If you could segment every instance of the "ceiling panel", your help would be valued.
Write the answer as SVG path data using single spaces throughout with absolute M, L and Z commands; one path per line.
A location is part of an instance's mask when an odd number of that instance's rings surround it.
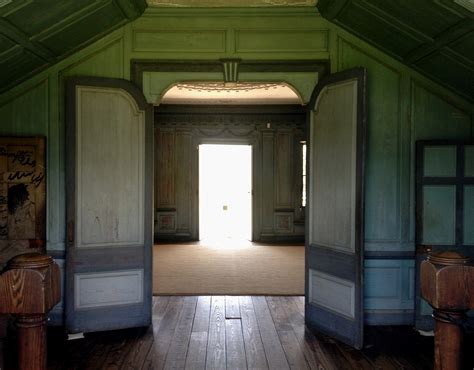
M 474 75 L 472 66 L 467 66 L 457 60 L 455 55 L 450 56 L 443 53 L 438 53 L 419 62 L 417 66 L 429 74 L 435 76 L 437 80 L 448 85 L 452 88 L 464 92 L 473 97 L 474 97 Z
M 37 71 L 46 66 L 46 62 L 34 54 L 22 48 L 17 48 L 17 52 L 13 53 L 8 57 L 1 60 L 0 65 L 0 81 L 21 80 L 26 70 L 33 72 Z
M 451 0 L 400 0 L 396 1 L 378 0 L 319 0 L 318 7 L 323 17 L 337 24 L 419 71 L 453 90 L 457 93 L 469 99 L 474 101 L 474 35 L 474 14 L 463 8 Z M 450 48 L 457 53 L 449 54 Z
M 474 31 L 470 32 L 465 34 L 465 35 L 454 42 L 449 46 L 452 50 L 469 59 L 474 62 Z
M 141 15 L 147 6 L 146 0 L 16 0 L 0 8 L 0 54 L 2 58 L 0 62 L 0 93 L 5 91 L 22 81 L 28 78 L 97 39 Z
M 6 51 L 12 48 L 16 45 L 13 41 L 6 37 L 0 34 L 0 55 L 1 55 Z
M 379 0 L 365 0 L 360 3 L 365 3 L 367 8 L 371 6 L 387 14 L 388 18 L 392 18 L 401 21 L 416 32 L 419 32 L 429 37 L 433 38 L 450 28 L 463 19 L 458 13 L 450 11 L 447 9 L 439 6 L 435 6 L 433 0 L 399 0 L 395 1 Z
M 51 0 L 38 0 L 32 2 L 7 16 L 6 19 L 13 25 L 20 29 L 29 36 L 33 36 L 58 23 L 65 20 L 69 17 L 73 16 L 79 11 L 98 2 L 95 0 L 83 0 L 79 1 L 75 0 L 70 0 L 54 1 L 54 6 L 51 6 Z
M 90 14 L 85 18 L 76 20 L 70 23 L 65 27 L 60 29 L 41 39 L 39 41 L 50 50 L 57 55 L 64 53 L 68 53 L 74 50 L 86 41 L 91 39 L 101 34 L 106 30 L 112 29 L 115 25 L 123 23 L 124 19 L 120 9 L 115 6 L 114 3 L 110 3 L 106 6 L 103 6 Z
M 342 24 L 354 33 L 363 38 L 370 39 L 371 42 L 376 44 L 381 47 L 386 51 L 397 56 L 404 55 L 418 46 L 426 40 L 413 34 L 399 29 L 388 20 L 375 14 L 366 8 L 364 8 L 354 2 L 350 2 L 342 14 L 338 17 L 337 22 Z

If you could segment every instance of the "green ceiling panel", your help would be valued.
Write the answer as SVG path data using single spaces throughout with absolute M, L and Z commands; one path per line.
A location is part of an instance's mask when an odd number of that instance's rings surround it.
M 18 49 L 18 52 L 11 55 L 7 58 L 1 60 L 0 65 L 0 81 L 13 80 L 17 80 L 22 79 L 25 71 L 29 71 L 34 72 L 39 70 L 46 65 L 46 62 L 32 53 L 24 49 Z
M 17 0 L 0 8 L 0 93 L 5 91 L 51 65 L 124 24 L 133 20 L 141 15 L 147 6 L 145 0 Z
M 448 11 L 445 7 L 433 6 L 433 0 L 399 0 L 395 1 L 379 0 L 365 0 L 364 2 L 373 6 L 381 12 L 385 13 L 388 18 L 399 20 L 412 28 L 414 32 L 419 32 L 429 37 L 434 38 L 454 25 L 463 19 L 458 14 Z
M 460 94 L 474 102 L 474 14 L 461 7 L 450 0 L 400 0 L 396 1 L 378 0 L 319 0 L 317 6 L 322 16 L 375 45 L 411 67 L 415 67 L 422 73 Z M 454 50 L 457 54 L 447 57 L 450 49 Z
M 467 93 L 469 96 L 474 97 L 474 71 L 469 66 L 465 66 L 454 58 L 446 56 L 442 53 L 438 53 L 428 58 L 424 59 L 416 65 L 421 69 L 434 77 L 438 80 L 445 83 L 454 89 Z
M 401 33 L 394 25 L 384 18 L 376 16 L 371 12 L 351 2 L 344 10 L 344 11 L 339 17 L 337 21 L 358 35 L 371 41 L 391 54 L 396 56 L 403 55 L 409 52 L 420 45 L 425 40 L 418 39 L 411 33 Z
M 75 49 L 89 40 L 96 38 L 102 34 L 106 30 L 112 29 L 116 25 L 120 25 L 125 23 L 121 11 L 112 3 L 107 6 L 102 7 L 95 11 L 86 18 L 80 19 L 77 21 L 68 25 L 68 27 L 41 40 L 41 43 L 56 54 L 67 53 Z
M 473 31 L 466 34 L 462 37 L 460 38 L 450 45 L 450 49 L 469 59 L 470 61 L 474 63 L 474 31 Z
M 2 54 L 8 50 L 12 49 L 15 45 L 15 43 L 8 38 L 0 34 L 0 56 L 2 56 Z
M 70 0 L 54 1 L 54 6 L 50 5 L 53 1 L 49 0 L 31 1 L 28 5 L 22 8 L 6 17 L 9 22 L 30 36 L 33 36 L 40 33 L 62 21 L 68 21 L 68 18 L 76 14 L 97 2 L 96 0 L 83 0 L 79 1 L 75 0 Z

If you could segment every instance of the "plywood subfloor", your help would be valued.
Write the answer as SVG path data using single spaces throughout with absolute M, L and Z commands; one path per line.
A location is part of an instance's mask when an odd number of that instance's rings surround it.
M 372 369 L 410 369 L 415 370 L 432 369 L 433 338 L 419 336 L 411 327 L 366 327 L 366 348 L 358 351 L 329 338 L 309 331 L 304 325 L 304 297 L 222 296 L 154 296 L 153 323 L 151 327 L 85 334 L 85 339 L 66 341 L 62 329 L 50 327 L 48 338 L 48 369 L 250 369 L 316 369 L 321 370 Z M 15 369 L 11 346 L 7 351 L 9 358 L 7 369 Z
M 154 246 L 153 291 L 155 295 L 177 295 L 181 294 L 190 295 L 216 294 L 243 295 L 304 295 L 304 246 L 264 245 L 246 242 L 229 242 L 223 243 L 216 242 L 200 243 L 170 244 L 159 244 Z

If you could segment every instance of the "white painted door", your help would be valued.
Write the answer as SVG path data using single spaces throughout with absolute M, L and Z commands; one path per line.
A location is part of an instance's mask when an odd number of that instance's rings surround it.
M 140 91 L 128 81 L 123 80 L 88 78 L 77 78 L 67 82 L 67 159 L 66 168 L 67 190 L 66 311 L 66 326 L 69 333 L 88 332 L 149 325 L 151 321 L 152 225 L 153 130 L 152 125 L 152 107 L 147 104 Z
M 306 241 L 306 321 L 309 326 L 360 349 L 363 343 L 363 291 L 362 287 L 363 275 L 363 195 L 365 120 L 365 69 L 355 69 L 334 74 L 322 80 L 316 88 L 311 104 L 307 170 L 308 176 L 307 236 Z

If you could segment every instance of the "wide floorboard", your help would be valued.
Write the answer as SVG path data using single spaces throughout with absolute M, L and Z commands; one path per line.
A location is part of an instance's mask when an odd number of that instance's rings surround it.
M 48 336 L 48 369 L 55 369 L 278 369 L 418 369 L 431 369 L 433 365 L 433 338 L 420 336 L 410 327 L 366 327 L 366 347 L 360 352 L 330 338 L 312 333 L 304 325 L 304 297 L 286 296 L 154 296 L 153 325 L 149 327 L 86 334 L 84 339 L 66 341 L 60 330 L 50 328 Z M 11 356 L 9 364 L 15 363 Z

